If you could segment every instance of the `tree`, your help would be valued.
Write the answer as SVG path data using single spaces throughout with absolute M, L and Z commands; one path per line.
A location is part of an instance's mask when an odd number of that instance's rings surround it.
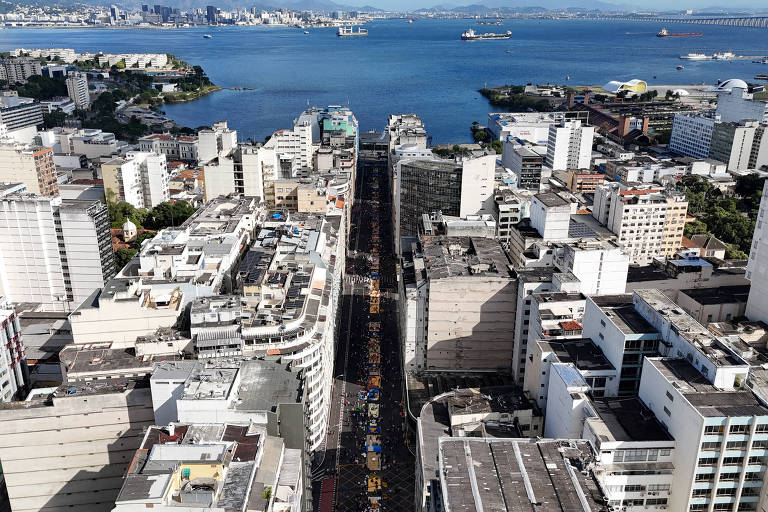
M 67 116 L 61 109 L 57 109 L 52 112 L 43 114 L 43 120 L 44 128 L 49 129 L 51 128 L 63 126 Z
M 167 202 L 161 203 L 149 211 L 145 221 L 146 228 L 150 229 L 159 230 L 171 226 L 178 226 L 194 213 L 195 209 L 185 201 L 179 201 L 174 203 Z
M 473 138 L 476 143 L 482 142 L 486 142 L 489 138 L 489 134 L 482 130 L 475 130 L 473 133 Z
M 135 249 L 120 247 L 115 253 L 117 267 L 121 269 L 139 252 Z
M 502 154 L 503 150 L 503 142 L 500 140 L 494 140 L 492 143 L 492 147 L 497 154 Z
M 689 238 L 694 235 L 701 234 L 705 234 L 708 232 L 707 225 L 703 222 L 699 220 L 695 220 L 697 221 L 686 223 L 684 230 L 684 235 Z

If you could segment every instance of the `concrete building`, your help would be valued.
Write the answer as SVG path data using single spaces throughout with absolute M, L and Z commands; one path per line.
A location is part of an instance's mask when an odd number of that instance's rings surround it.
M 717 122 L 713 129 L 709 153 L 710 158 L 726 163 L 728 171 L 737 170 L 742 170 L 759 168 L 768 163 L 759 150 L 753 150 L 753 146 L 760 147 L 761 141 L 755 137 L 762 137 L 765 132 L 764 129 L 757 130 L 760 125 L 757 121 L 742 121 L 738 122 Z
M 746 277 L 752 284 L 749 295 L 746 311 L 746 315 L 750 320 L 768 322 L 768 213 L 768 201 L 765 197 L 768 192 L 768 184 L 765 184 L 756 222 L 747 268 Z
M 138 142 L 140 152 L 152 152 L 165 155 L 168 161 L 174 161 L 178 160 L 186 162 L 197 162 L 198 158 L 198 138 L 194 136 L 170 135 L 172 134 L 151 134 L 140 138 Z
M 69 74 L 66 80 L 67 92 L 70 99 L 74 102 L 78 109 L 83 110 L 87 110 L 90 106 L 90 100 L 87 75 L 85 73 L 73 72 Z
M 53 511 L 68 508 L 85 511 L 106 512 L 112 510 L 135 450 L 140 447 L 145 428 L 155 423 L 150 389 L 146 379 L 110 379 L 67 383 L 57 388 L 33 391 L 26 401 L 7 403 L 0 410 L 0 459 L 11 506 L 14 511 Z
M 537 503 L 546 503 L 549 510 L 556 511 L 577 510 L 608 511 L 604 494 L 587 468 L 582 472 L 575 469 L 588 467 L 593 458 L 589 444 L 585 441 L 550 440 L 525 439 L 439 438 L 438 469 L 440 495 L 434 500 L 440 503 L 439 507 L 431 510 L 449 511 L 486 509 L 492 502 L 500 512 L 540 508 Z
M 211 128 L 199 131 L 198 134 L 198 144 L 197 157 L 198 163 L 205 164 L 220 156 L 230 154 L 237 144 L 237 131 L 229 129 L 226 121 L 221 121 L 213 124 Z
M 4 81 L 10 84 L 19 84 L 26 83 L 28 78 L 35 75 L 42 76 L 42 67 L 41 62 L 37 59 L 21 57 L 3 59 L 0 63 L 0 80 Z
M 542 435 L 542 415 L 536 406 L 522 394 L 518 388 L 507 386 L 497 386 L 474 389 L 457 389 L 435 396 L 423 405 L 417 420 L 416 473 L 416 511 L 447 510 L 441 501 L 440 454 L 440 441 L 450 439 L 481 438 L 501 443 L 511 438 Z
M 196 510 L 261 510 L 265 512 L 301 512 L 305 504 L 304 474 L 300 450 L 287 448 L 282 439 L 268 434 L 263 428 L 225 422 L 200 424 L 176 424 L 150 427 L 134 457 L 130 471 L 126 476 L 112 512 L 144 511 L 148 508 L 169 512 L 182 508 Z
M 68 116 L 75 112 L 76 106 L 74 102 L 68 97 L 57 97 L 47 101 L 41 101 L 40 105 L 44 113 L 50 113 L 60 111 Z
M 494 198 L 495 207 L 494 212 L 497 229 L 496 236 L 505 248 L 509 247 L 511 232 L 511 228 L 522 220 L 530 217 L 530 211 L 531 199 L 533 195 L 532 191 L 513 189 L 500 189 L 495 193 Z
M 418 235 L 418 227 L 422 215 L 436 212 L 455 217 L 462 217 L 492 212 L 493 187 L 495 170 L 495 154 L 479 152 L 470 156 L 453 159 L 404 159 L 397 162 L 395 171 L 397 187 L 394 198 L 395 232 L 396 247 L 399 247 L 399 237 Z
M 570 191 L 575 194 L 594 194 L 595 189 L 600 185 L 604 184 L 606 176 L 602 173 L 590 172 L 585 172 L 577 170 L 569 170 L 567 177 L 567 186 Z
M 750 288 L 749 284 L 739 286 L 728 286 L 713 288 L 684 289 L 680 291 L 675 302 L 696 320 L 704 325 L 714 322 L 728 322 L 745 316 L 746 306 Z
M 590 168 L 592 148 L 595 127 L 584 124 L 579 120 L 565 121 L 549 126 L 546 161 L 547 166 L 553 170 L 586 169 Z
M 40 104 L 35 102 L 30 98 L 19 97 L 15 91 L 4 91 L 0 93 L 0 124 L 5 124 L 7 131 L 7 135 L 19 143 L 28 144 L 32 143 L 37 133 L 37 127 L 43 123 L 42 110 Z
M 586 122 L 588 113 L 554 112 L 520 113 L 488 113 L 488 128 L 495 139 L 504 141 L 511 137 L 525 141 L 535 145 L 547 145 L 550 127 L 574 116 L 579 116 Z
M 507 150 L 503 152 L 502 161 L 502 165 L 512 171 L 517 179 L 517 188 L 536 191 L 540 190 L 542 182 L 542 168 L 545 153 L 539 148 L 532 147 L 516 144 L 508 140 L 504 144 Z
M 114 342 L 116 347 L 134 347 L 137 336 L 152 335 L 159 327 L 172 327 L 189 302 L 198 297 L 216 294 L 224 282 L 230 280 L 242 248 L 248 246 L 262 213 L 253 198 L 235 197 L 224 197 L 208 203 L 180 226 L 162 230 L 150 241 L 144 244 L 137 257 L 101 288 L 95 290 L 70 316 L 73 336 L 76 343 L 100 342 L 108 339 Z
M 612 184 L 597 188 L 595 193 L 593 216 L 617 236 L 617 242 L 623 246 L 632 263 L 643 265 L 658 257 L 671 257 L 676 254 L 681 245 L 688 204 L 683 195 L 670 190 L 664 191 L 658 188 L 644 187 L 625 188 L 619 184 Z
M 749 391 L 734 389 L 734 381 L 724 387 L 713 385 L 710 378 L 697 371 L 693 364 L 683 358 L 647 358 L 644 363 L 643 378 L 639 392 L 640 399 L 664 425 L 669 434 L 675 439 L 673 492 L 669 496 L 669 510 L 757 510 L 763 491 L 763 470 L 761 466 L 765 446 L 768 442 L 768 410 Z
M 106 205 L 98 201 L 72 200 L 15 194 L 0 198 L 0 252 L 2 264 L 0 278 L 2 294 L 15 303 L 25 302 L 38 303 L 47 311 L 68 311 L 75 308 L 95 290 L 104 285 L 116 272 Z
M 30 193 L 46 196 L 59 196 L 58 186 L 55 165 L 53 161 L 53 151 L 49 148 L 40 146 L 0 143 L 0 181 L 5 182 L 23 183 Z
M 17 395 L 29 382 L 28 370 L 25 358 L 26 354 L 19 317 L 13 306 L 6 297 L 0 296 L 0 317 L 4 329 L 0 329 L 0 369 L 0 401 L 7 402 L 14 400 Z
M 421 238 L 418 245 L 409 247 L 408 271 L 404 279 L 404 337 L 405 368 L 415 372 L 486 371 L 511 368 L 512 342 L 508 334 L 514 325 L 517 285 L 510 272 L 509 261 L 498 242 L 481 238 L 457 238 L 436 236 Z
M 106 193 L 117 201 L 124 201 L 137 208 L 143 208 L 150 209 L 170 199 L 169 186 L 169 176 L 165 155 L 152 152 L 148 153 L 130 151 L 124 157 L 116 158 L 102 164 L 101 171 Z
M 706 117 L 679 113 L 674 116 L 673 126 L 669 146 L 670 150 L 682 155 L 698 158 L 709 158 L 711 140 L 716 120 L 717 119 Z

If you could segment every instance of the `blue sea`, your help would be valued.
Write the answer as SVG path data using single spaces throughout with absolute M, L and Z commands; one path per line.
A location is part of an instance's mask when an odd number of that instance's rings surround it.
M 310 29 L 308 35 L 294 28 L 244 27 L 208 27 L 166 30 L 140 29 L 112 30 L 84 29 L 0 29 L 0 51 L 20 47 L 72 47 L 79 51 L 130 52 L 170 52 L 193 64 L 200 64 L 215 83 L 223 87 L 249 87 L 251 91 L 222 90 L 195 102 L 164 106 L 166 113 L 181 125 L 196 127 L 225 119 L 238 130 L 240 139 L 262 140 L 276 130 L 289 127 L 292 119 L 308 105 L 342 104 L 353 109 L 363 130 L 384 128 L 389 113 L 414 112 L 422 117 L 434 144 L 470 141 L 469 127 L 474 120 L 484 124 L 492 108 L 476 90 L 484 86 L 533 83 L 564 83 L 600 85 L 610 80 L 642 79 L 654 84 L 714 83 L 718 79 L 737 77 L 750 80 L 756 73 L 768 73 L 768 66 L 747 61 L 684 61 L 685 70 L 676 71 L 680 55 L 695 52 L 731 51 L 740 55 L 768 55 L 768 33 L 765 29 L 686 25 L 669 25 L 669 31 L 703 31 L 703 38 L 658 38 L 654 36 L 662 27 L 654 23 L 581 20 L 507 20 L 502 27 L 477 25 L 471 20 L 416 20 L 412 25 L 403 20 L 383 20 L 368 24 L 369 37 L 337 38 L 335 29 Z M 483 31 L 512 31 L 511 40 L 462 42 L 458 35 L 467 28 Z M 201 37 L 210 32 L 212 40 Z

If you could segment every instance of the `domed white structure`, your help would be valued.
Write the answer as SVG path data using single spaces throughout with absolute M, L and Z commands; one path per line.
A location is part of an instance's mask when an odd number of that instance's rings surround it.
M 710 91 L 717 92 L 730 92 L 734 88 L 740 88 L 748 91 L 748 84 L 744 80 L 736 78 L 732 78 L 734 79 L 729 79 L 722 82 L 716 86 L 710 89 Z
M 125 242 L 129 242 L 137 238 L 137 226 L 128 218 L 122 226 L 123 234 L 123 238 Z
M 645 81 L 638 79 L 633 79 L 625 82 L 617 81 L 610 81 L 603 86 L 603 89 L 612 93 L 617 93 L 624 90 L 637 93 L 645 93 L 647 90 L 647 84 Z

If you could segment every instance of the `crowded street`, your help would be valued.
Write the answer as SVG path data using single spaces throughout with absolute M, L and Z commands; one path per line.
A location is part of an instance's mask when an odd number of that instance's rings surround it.
M 353 207 L 343 305 L 336 361 L 334 389 L 325 453 L 316 457 L 313 472 L 316 510 L 329 511 L 407 510 L 412 508 L 414 488 L 414 460 L 405 443 L 401 363 L 397 331 L 395 262 L 392 252 L 391 216 L 386 163 L 361 162 L 358 172 L 355 203 Z

